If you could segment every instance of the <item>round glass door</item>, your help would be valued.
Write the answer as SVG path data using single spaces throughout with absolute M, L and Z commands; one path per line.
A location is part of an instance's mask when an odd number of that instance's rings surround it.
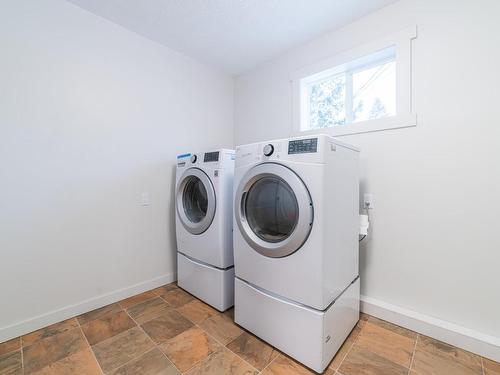
M 263 163 L 251 169 L 242 179 L 236 193 L 235 212 L 236 220 L 241 233 L 249 245 L 260 254 L 271 257 L 284 257 L 292 254 L 300 248 L 307 239 L 311 230 L 313 222 L 313 206 L 308 190 L 300 178 L 291 169 L 276 163 Z
M 282 241 L 289 237 L 296 227 L 299 215 L 299 210 L 296 197 L 289 185 L 281 178 L 274 176 L 260 178 L 251 186 L 246 195 L 245 206 L 246 219 L 251 230 L 261 239 L 268 242 L 275 243 Z
M 207 191 L 202 182 L 198 177 L 194 176 L 189 176 L 183 190 L 182 200 L 183 202 L 183 207 L 186 215 L 189 220 L 194 223 L 198 223 L 206 216 L 207 212 L 208 204 L 208 200 Z
M 179 181 L 177 188 L 177 200 L 176 198 L 177 213 L 184 227 L 192 234 L 200 234 L 207 230 L 213 220 L 215 213 L 215 194 L 212 183 L 207 175 L 201 170 L 197 168 L 190 168 L 184 172 Z

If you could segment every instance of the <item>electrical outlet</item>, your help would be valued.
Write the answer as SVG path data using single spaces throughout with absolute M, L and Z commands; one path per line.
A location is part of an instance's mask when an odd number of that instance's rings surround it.
M 373 195 L 368 193 L 365 193 L 364 196 L 364 200 L 363 207 L 366 209 L 372 209 L 374 208 L 373 203 Z
M 368 233 L 369 224 L 368 215 L 360 215 L 360 227 L 359 234 L 361 235 L 365 235 L 365 237 Z

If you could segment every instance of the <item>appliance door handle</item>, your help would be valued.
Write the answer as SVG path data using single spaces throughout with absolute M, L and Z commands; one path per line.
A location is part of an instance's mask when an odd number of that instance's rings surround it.
M 246 208 L 247 191 L 244 191 L 241 196 L 240 207 L 241 218 L 245 220 L 245 221 L 247 220 L 246 215 Z

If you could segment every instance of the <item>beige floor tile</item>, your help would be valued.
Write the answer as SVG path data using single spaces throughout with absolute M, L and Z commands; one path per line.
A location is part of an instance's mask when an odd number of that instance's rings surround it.
M 356 325 L 348 337 L 337 352 L 333 359 L 330 363 L 327 369 L 329 373 L 334 374 L 337 369 L 339 368 L 341 363 L 351 349 L 359 334 L 362 328 L 358 325 Z
M 152 339 L 156 343 L 162 343 L 180 334 L 193 326 L 194 324 L 174 310 L 170 310 L 165 312 L 160 316 L 141 325 L 144 330 Z
M 153 290 L 157 296 L 161 296 L 167 292 L 178 288 L 177 284 L 175 282 L 157 288 Z
M 375 324 L 369 319 L 364 325 L 357 339 L 356 346 L 372 352 L 404 367 L 409 368 L 415 344 L 416 336 L 410 337 L 405 332 L 398 329 L 392 329 L 393 327 L 386 324 Z
M 196 324 L 202 324 L 204 321 L 212 316 L 219 314 L 219 312 L 210 306 L 198 300 L 194 300 L 189 302 L 177 309 L 181 314 Z
M 167 311 L 172 309 L 161 297 L 157 297 L 136 305 L 127 310 L 127 313 L 139 324 L 141 324 L 158 317 Z
M 91 346 L 94 345 L 118 334 L 136 326 L 133 320 L 129 317 L 125 311 L 120 311 L 114 314 L 109 314 L 94 320 L 82 326 L 83 331 Z
M 81 375 L 100 375 L 101 371 L 97 362 L 90 348 L 79 352 L 53 363 L 32 374 L 35 375 L 72 375 L 76 374 Z
M 69 319 L 49 326 L 33 332 L 22 337 L 22 345 L 27 346 L 31 345 L 40 340 L 48 338 L 61 333 L 67 331 L 78 328 L 78 324 L 75 318 Z
M 369 318 L 363 318 L 362 314 L 361 316 L 360 314 L 360 318 L 356 324 L 356 326 L 360 328 L 361 329 L 366 323 L 368 319 Z
M 485 375 L 500 375 L 500 363 L 484 358 L 483 357 L 483 362 L 485 373 Z
M 108 372 L 122 366 L 128 362 L 140 356 L 153 348 L 154 344 L 138 326 L 127 331 L 121 333 L 92 347 L 98 361 L 103 371 Z
M 209 334 L 214 337 L 224 345 L 226 345 L 237 337 L 243 333 L 243 330 L 234 323 L 230 318 L 223 314 L 218 314 L 204 321 L 201 325 L 202 329 L 204 330 Z
M 370 316 L 366 316 L 369 318 L 363 320 L 366 320 L 364 321 L 378 326 L 386 330 L 388 330 L 398 334 L 405 337 L 412 339 L 416 339 L 417 335 L 417 333 L 409 330 L 403 327 L 401 327 L 383 320 Z
M 257 375 L 258 371 L 240 358 L 226 349 L 223 349 L 211 355 L 188 371 L 187 374 L 192 375 L 197 375 L 201 374 L 206 375 L 220 375 L 224 374 L 239 375 Z
M 230 308 L 223 312 L 224 315 L 228 317 L 232 320 L 234 321 L 234 308 Z
M 409 370 L 402 366 L 372 352 L 364 348 L 358 347 L 356 343 L 343 361 L 338 371 L 343 375 L 407 375 Z
M 0 375 L 23 375 L 22 366 L 22 355 L 20 350 L 12 351 L 2 355 L 0 355 Z
M 360 312 L 360 318 L 359 316 L 360 321 L 365 321 L 369 319 L 370 317 L 371 316 L 362 312 Z
M 63 332 L 37 341 L 33 344 L 27 347 L 23 347 L 24 367 L 25 373 L 28 374 L 38 371 L 51 364 L 83 350 L 85 350 L 89 348 L 87 343 L 79 327 L 78 328 Z
M 275 358 L 279 355 L 279 352 L 263 341 L 248 332 L 243 332 L 242 334 L 228 344 L 227 348 L 244 359 L 254 367 L 260 371 L 270 363 Z
M 12 339 L 8 341 L 1 343 L 0 344 L 0 355 L 6 354 L 7 353 L 18 350 L 21 348 L 21 340 L 19 336 L 18 338 Z
M 190 294 L 183 290 L 179 288 L 174 288 L 161 294 L 161 298 L 165 299 L 168 304 L 175 308 L 178 308 L 196 299 Z
M 423 336 L 419 336 L 413 362 L 412 370 L 417 374 L 422 375 L 438 375 L 442 374 L 465 375 L 482 375 L 481 358 L 476 355 L 455 347 L 433 339 Z
M 93 320 L 102 318 L 103 317 L 107 315 L 114 314 L 122 310 L 121 306 L 117 303 L 113 303 L 115 304 L 108 305 L 81 315 L 77 317 L 78 321 L 81 325 L 88 323 Z
M 296 361 L 287 356 L 280 354 L 277 358 L 273 360 L 269 366 L 264 369 L 261 373 L 263 375 L 311 375 L 315 374 L 315 373 Z
M 123 309 L 128 309 L 135 305 L 156 297 L 158 296 L 158 293 L 154 290 L 150 290 L 134 296 L 130 297 L 119 302 Z
M 180 373 L 170 361 L 165 356 L 159 349 L 155 348 L 124 365 L 111 373 L 113 375 L 178 375 Z
M 197 363 L 201 361 L 214 352 L 222 348 L 222 346 L 198 327 L 193 327 L 160 345 L 160 348 L 182 373 L 183 372 L 187 371 Z

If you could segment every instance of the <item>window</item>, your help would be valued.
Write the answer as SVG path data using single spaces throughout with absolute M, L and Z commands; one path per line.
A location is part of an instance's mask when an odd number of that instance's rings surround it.
M 358 71 L 354 72 L 350 75 L 352 87 L 352 104 L 351 117 L 353 122 L 388 117 L 396 115 L 396 62 L 393 60 L 381 62 L 375 66 L 367 67 Z
M 380 53 L 374 54 L 350 63 L 350 68 L 339 73 L 334 72 L 340 68 L 334 68 L 302 79 L 302 99 L 304 110 L 304 116 L 301 126 L 302 130 L 325 128 L 349 124 L 354 122 L 393 116 L 396 114 L 396 66 L 394 48 L 390 48 Z
M 353 50 L 295 73 L 292 79 L 294 90 L 294 133 L 330 132 L 334 135 L 342 135 L 416 125 L 416 116 L 411 113 L 410 92 L 411 75 L 410 66 L 410 42 L 416 35 L 416 29 L 402 31 L 392 39 L 387 38 Z

